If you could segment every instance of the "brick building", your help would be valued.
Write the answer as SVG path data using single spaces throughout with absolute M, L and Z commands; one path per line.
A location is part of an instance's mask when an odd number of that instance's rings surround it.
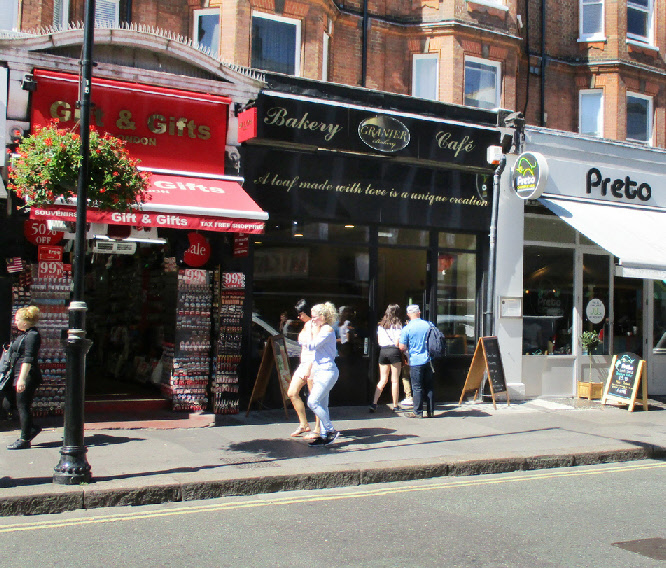
M 255 0 L 180 0 L 137 2 L 130 0 L 97 0 L 99 19 L 109 25 L 137 24 L 188 37 L 226 62 L 313 79 L 484 108 L 499 107 L 524 112 L 528 124 L 662 147 L 666 145 L 666 104 L 662 87 L 665 81 L 666 4 L 658 0 L 634 0 L 619 2 L 588 0 L 566 3 L 537 0 L 408 0 Z M 2 28 L 26 31 L 62 26 L 83 20 L 83 0 L 3 0 Z

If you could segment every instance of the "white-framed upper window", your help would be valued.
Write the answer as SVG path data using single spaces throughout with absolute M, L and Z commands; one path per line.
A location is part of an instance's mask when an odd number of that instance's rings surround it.
M 17 31 L 19 28 L 19 0 L 0 0 L 0 30 L 5 31 Z
M 652 139 L 652 122 L 653 104 L 652 97 L 640 94 L 627 92 L 627 97 L 626 112 L 627 116 L 626 121 L 626 139 L 631 141 L 650 144 Z
M 54 0 L 53 15 L 53 24 L 54 28 L 59 29 L 68 29 L 69 13 L 69 0 Z
M 501 92 L 501 63 L 474 57 L 465 57 L 465 81 L 464 104 L 470 106 L 486 109 L 500 108 Z
M 438 54 L 413 54 L 412 81 L 412 96 L 432 100 L 438 100 L 439 70 L 439 58 Z
M 579 93 L 579 133 L 587 135 L 601 137 L 603 136 L 603 91 L 600 89 L 591 89 L 589 90 L 581 90 Z
M 200 47 L 207 48 L 213 56 L 217 57 L 219 53 L 220 23 L 220 12 L 219 8 L 195 10 L 193 14 L 194 18 L 193 25 L 193 39 Z
M 585 41 L 590 41 L 605 39 L 604 20 L 604 0 L 579 0 L 579 39 Z
M 97 26 L 110 27 L 119 27 L 119 0 L 96 0 L 95 5 L 95 22 Z
M 251 66 L 258 69 L 298 76 L 300 72 L 301 34 L 301 24 L 300 20 L 273 15 L 260 12 L 252 12 L 252 43 Z
M 627 0 L 627 38 L 638 41 L 652 44 L 653 38 L 653 22 L 654 4 L 653 0 Z

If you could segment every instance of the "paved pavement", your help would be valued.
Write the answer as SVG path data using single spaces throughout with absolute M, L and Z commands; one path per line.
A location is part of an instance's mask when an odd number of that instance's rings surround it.
M 297 423 L 292 409 L 288 421 L 283 410 L 260 411 L 218 418 L 212 426 L 211 415 L 184 417 L 169 426 L 168 421 L 86 423 L 86 441 L 93 479 L 88 485 L 66 486 L 52 484 L 53 469 L 59 460 L 63 429 L 54 419 L 34 441 L 30 450 L 8 451 L 3 448 L 18 435 L 7 422 L 0 436 L 0 515 L 55 513 L 73 509 L 182 501 L 288 490 L 344 486 L 451 475 L 466 475 L 653 458 L 666 459 L 666 403 L 650 399 L 650 411 L 627 412 L 626 407 L 603 406 L 594 401 L 565 399 L 538 399 L 522 402 L 498 403 L 496 410 L 490 402 L 439 405 L 434 418 L 420 420 L 395 414 L 384 405 L 371 415 L 366 407 L 333 407 L 332 418 L 342 435 L 332 446 L 311 449 L 305 440 L 289 438 Z

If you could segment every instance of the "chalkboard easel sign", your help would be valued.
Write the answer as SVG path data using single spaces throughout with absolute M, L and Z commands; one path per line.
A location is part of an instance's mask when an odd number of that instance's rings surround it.
M 497 409 L 496 404 L 495 395 L 499 393 L 506 392 L 507 398 L 507 405 L 510 405 L 509 395 L 504 372 L 498 340 L 496 336 L 487 336 L 479 338 L 466 379 L 460 399 L 459 404 L 462 404 L 463 399 L 468 392 L 474 392 L 474 401 L 482 385 L 484 377 L 488 378 L 494 408 Z
M 647 384 L 643 377 L 645 362 L 637 355 L 633 353 L 624 353 L 613 357 L 601 402 L 603 404 L 610 402 L 622 405 L 628 405 L 628 411 L 633 411 L 636 403 L 639 385 L 641 387 L 641 397 L 644 410 L 648 411 L 647 394 Z
M 284 336 L 280 335 L 272 336 L 266 341 L 262 358 L 248 406 L 246 417 L 249 413 L 253 402 L 261 402 L 264 398 L 273 366 L 275 365 L 286 417 L 288 418 L 287 401 L 288 400 L 287 393 L 291 379 L 291 375 L 288 356 Z

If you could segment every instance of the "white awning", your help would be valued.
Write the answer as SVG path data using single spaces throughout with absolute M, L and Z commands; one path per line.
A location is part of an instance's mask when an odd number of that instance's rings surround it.
M 617 276 L 654 279 L 666 279 L 666 209 L 597 200 L 589 200 L 544 194 L 539 200 L 562 219 L 581 233 L 620 259 L 620 265 L 617 269 Z

